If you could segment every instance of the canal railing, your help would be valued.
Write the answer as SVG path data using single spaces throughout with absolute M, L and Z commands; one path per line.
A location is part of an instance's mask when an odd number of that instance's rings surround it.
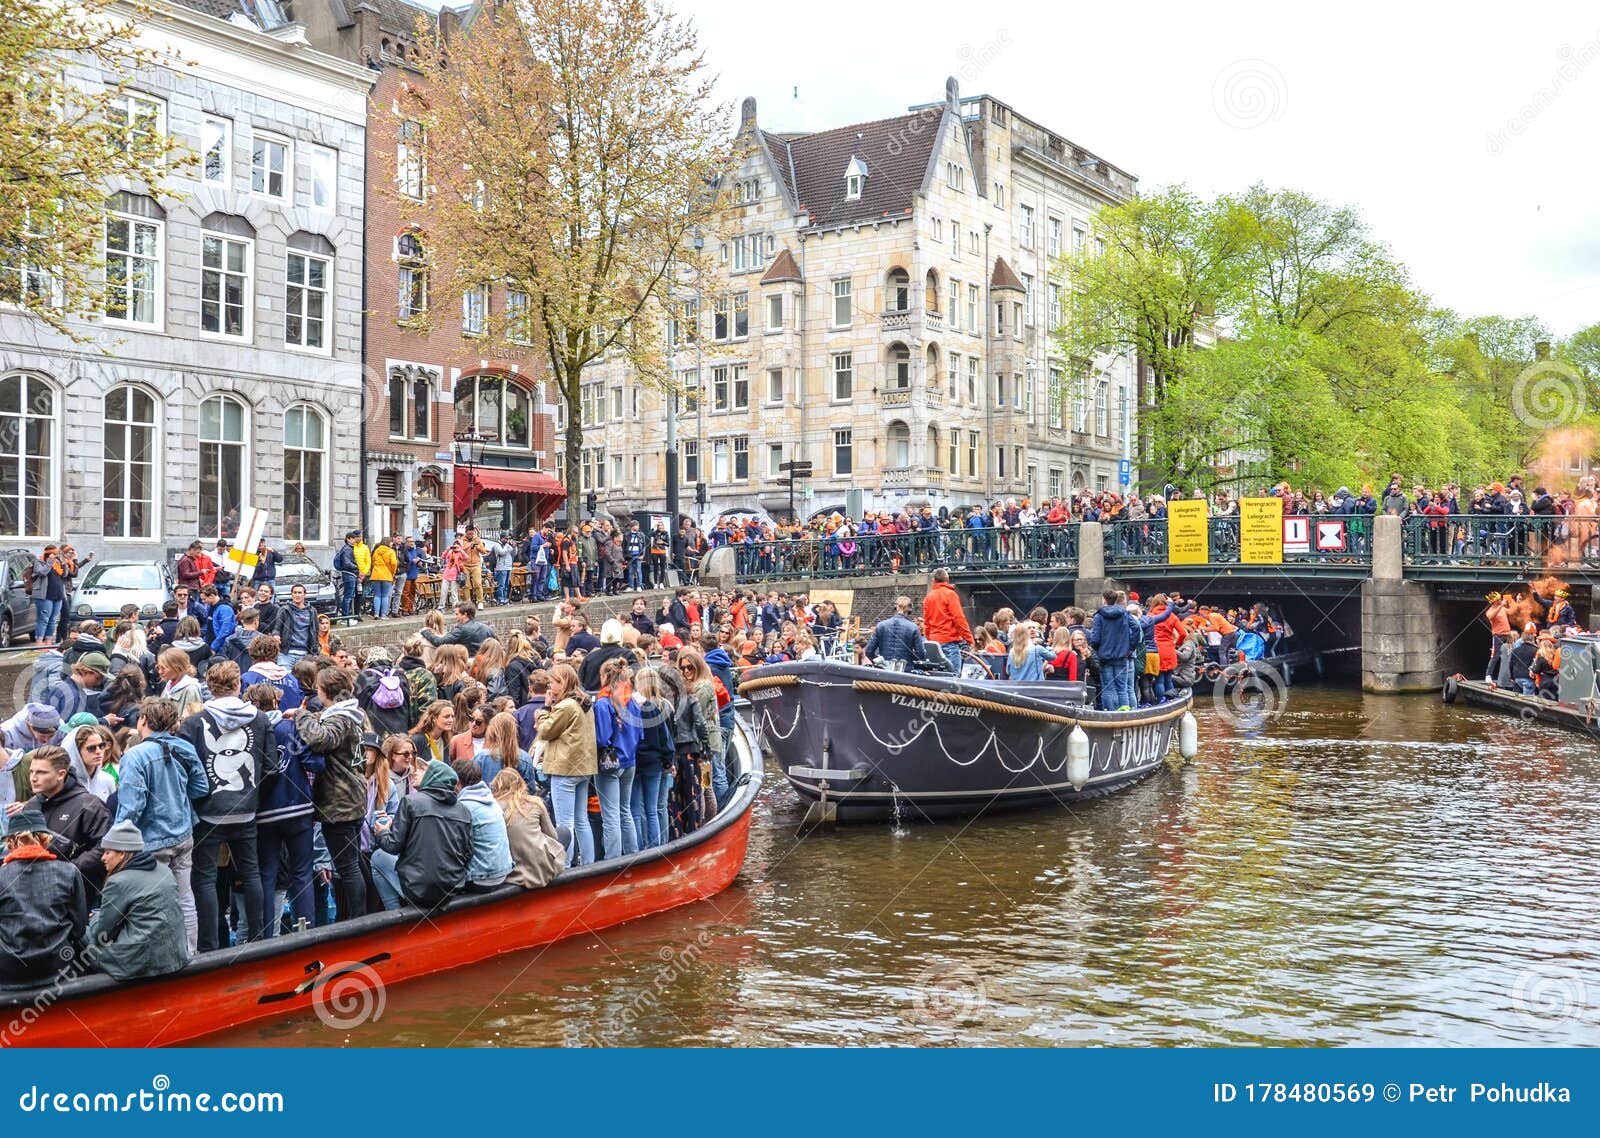
M 1073 523 L 1061 525 L 1035 525 L 1006 530 L 989 528 L 923 531 L 903 534 L 861 534 L 846 538 L 812 538 L 759 540 L 734 546 L 739 582 L 850 578 L 921 572 L 944 566 L 954 574 L 1056 570 L 1066 575 L 1077 570 L 1079 526 Z
M 1581 515 L 1537 515 L 1455 514 L 1451 515 L 1417 515 L 1404 518 L 1402 531 L 1403 557 L 1407 575 L 1422 578 L 1475 578 L 1496 570 L 1512 570 L 1515 575 L 1600 570 L 1600 518 Z

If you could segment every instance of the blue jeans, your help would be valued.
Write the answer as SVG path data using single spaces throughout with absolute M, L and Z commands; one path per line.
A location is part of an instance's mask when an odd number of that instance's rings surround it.
M 662 845 L 665 829 L 665 821 L 661 811 L 663 771 L 659 765 L 636 767 L 631 796 L 631 812 L 637 839 L 637 848 L 641 850 Z
M 1517 678 L 1515 682 L 1521 694 L 1530 697 L 1536 694 L 1535 685 L 1531 679 Z
M 589 824 L 587 811 L 589 776 L 565 776 L 551 775 L 550 780 L 554 822 L 559 827 L 566 827 L 573 837 L 567 845 L 568 864 L 574 866 L 590 864 L 595 860 L 595 854 L 592 829 Z
M 1134 706 L 1128 692 L 1132 682 L 1131 661 L 1127 659 L 1119 660 L 1101 660 L 1100 665 L 1100 679 L 1101 683 L 1100 706 L 1102 710 L 1114 711 L 1123 706 Z
M 373 883 L 385 909 L 390 911 L 398 909 L 404 906 L 397 869 L 397 855 L 391 854 L 381 849 L 373 849 L 370 861 L 373 877 Z
M 964 642 L 953 642 L 939 646 L 946 660 L 949 664 L 954 674 L 959 677 L 961 673 L 962 663 L 962 652 L 966 646 Z
M 393 599 L 394 581 L 373 581 L 371 585 L 374 617 L 387 616 Z
M 1172 698 L 1175 693 L 1172 670 L 1166 670 L 1158 673 L 1154 680 L 1153 687 L 1153 694 L 1157 702 L 1163 702 Z
M 339 577 L 340 585 L 340 616 L 352 616 L 359 585 L 358 575 L 349 573 L 341 573 Z
M 307 928 L 314 927 L 314 896 L 312 887 L 313 847 L 313 817 L 309 814 L 277 821 L 257 822 L 257 849 L 262 892 L 264 934 L 269 937 L 278 935 L 282 908 L 276 900 L 280 883 L 286 889 L 294 921 L 305 920 Z
M 719 714 L 719 725 L 724 743 L 723 751 L 713 756 L 712 767 L 712 787 L 715 803 L 719 811 L 725 803 L 730 787 L 727 754 L 733 747 L 733 737 L 736 730 L 735 715 L 731 704 Z
M 35 598 L 34 603 L 36 611 L 36 623 L 34 637 L 36 642 L 49 638 L 53 639 L 64 603 L 63 599 L 49 600 Z
M 632 558 L 627 561 L 626 588 L 631 589 L 644 589 L 644 563 L 642 558 Z
M 510 584 L 512 571 L 508 568 L 495 570 L 496 590 L 496 600 L 503 605 L 509 601 Z
M 596 785 L 601 808 L 603 855 L 608 860 L 637 852 L 639 848 L 632 813 L 632 790 L 636 768 L 629 766 L 614 772 L 601 772 L 596 777 Z

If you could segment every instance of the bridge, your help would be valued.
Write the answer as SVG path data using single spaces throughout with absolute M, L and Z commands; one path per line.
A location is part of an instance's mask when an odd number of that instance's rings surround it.
M 1480 618 L 1486 591 L 1526 591 L 1527 582 L 1555 575 L 1567 586 L 1580 617 L 1593 626 L 1600 607 L 1600 520 L 1571 517 L 1472 515 L 1393 517 L 1320 515 L 1309 519 L 1275 549 L 1275 560 L 1250 560 L 1243 554 L 1238 517 L 1209 518 L 1205 561 L 1172 561 L 1166 520 L 1029 526 L 1010 531 L 962 530 L 894 535 L 860 535 L 847 543 L 825 538 L 781 540 L 718 549 L 707 559 L 705 578 L 720 584 L 760 585 L 790 592 L 837 588 L 920 595 L 934 567 L 947 567 L 973 614 L 1001 606 L 1094 607 L 1109 586 L 1150 594 L 1170 588 L 1221 605 L 1264 599 L 1279 605 L 1305 648 L 1360 648 L 1361 680 L 1366 691 L 1397 692 L 1436 689 L 1446 674 L 1483 667 L 1488 637 Z

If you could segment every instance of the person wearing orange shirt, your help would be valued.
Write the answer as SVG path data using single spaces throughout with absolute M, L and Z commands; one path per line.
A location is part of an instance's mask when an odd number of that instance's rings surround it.
M 975 642 L 957 592 L 950 583 L 949 572 L 945 567 L 934 569 L 932 583 L 923 601 L 924 634 L 928 640 L 938 644 L 955 675 L 960 676 L 963 650 Z
M 1484 612 L 1484 617 L 1489 626 L 1491 637 L 1489 661 L 1485 676 L 1485 681 L 1491 681 L 1495 673 L 1495 666 L 1498 660 L 1502 646 L 1512 643 L 1514 639 L 1510 622 L 1508 600 L 1498 592 L 1490 592 L 1486 597 L 1487 606 Z

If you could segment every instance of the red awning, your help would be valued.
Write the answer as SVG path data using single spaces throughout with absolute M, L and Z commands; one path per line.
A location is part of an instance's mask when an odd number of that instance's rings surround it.
M 566 497 L 565 488 L 558 478 L 544 471 L 495 467 L 476 467 L 472 469 L 470 483 L 467 469 L 459 466 L 454 469 L 454 511 L 458 518 L 467 515 L 469 498 L 475 503 L 487 496 L 496 496 L 507 493 L 532 495 L 538 499 L 537 510 L 541 517 L 555 510 Z

